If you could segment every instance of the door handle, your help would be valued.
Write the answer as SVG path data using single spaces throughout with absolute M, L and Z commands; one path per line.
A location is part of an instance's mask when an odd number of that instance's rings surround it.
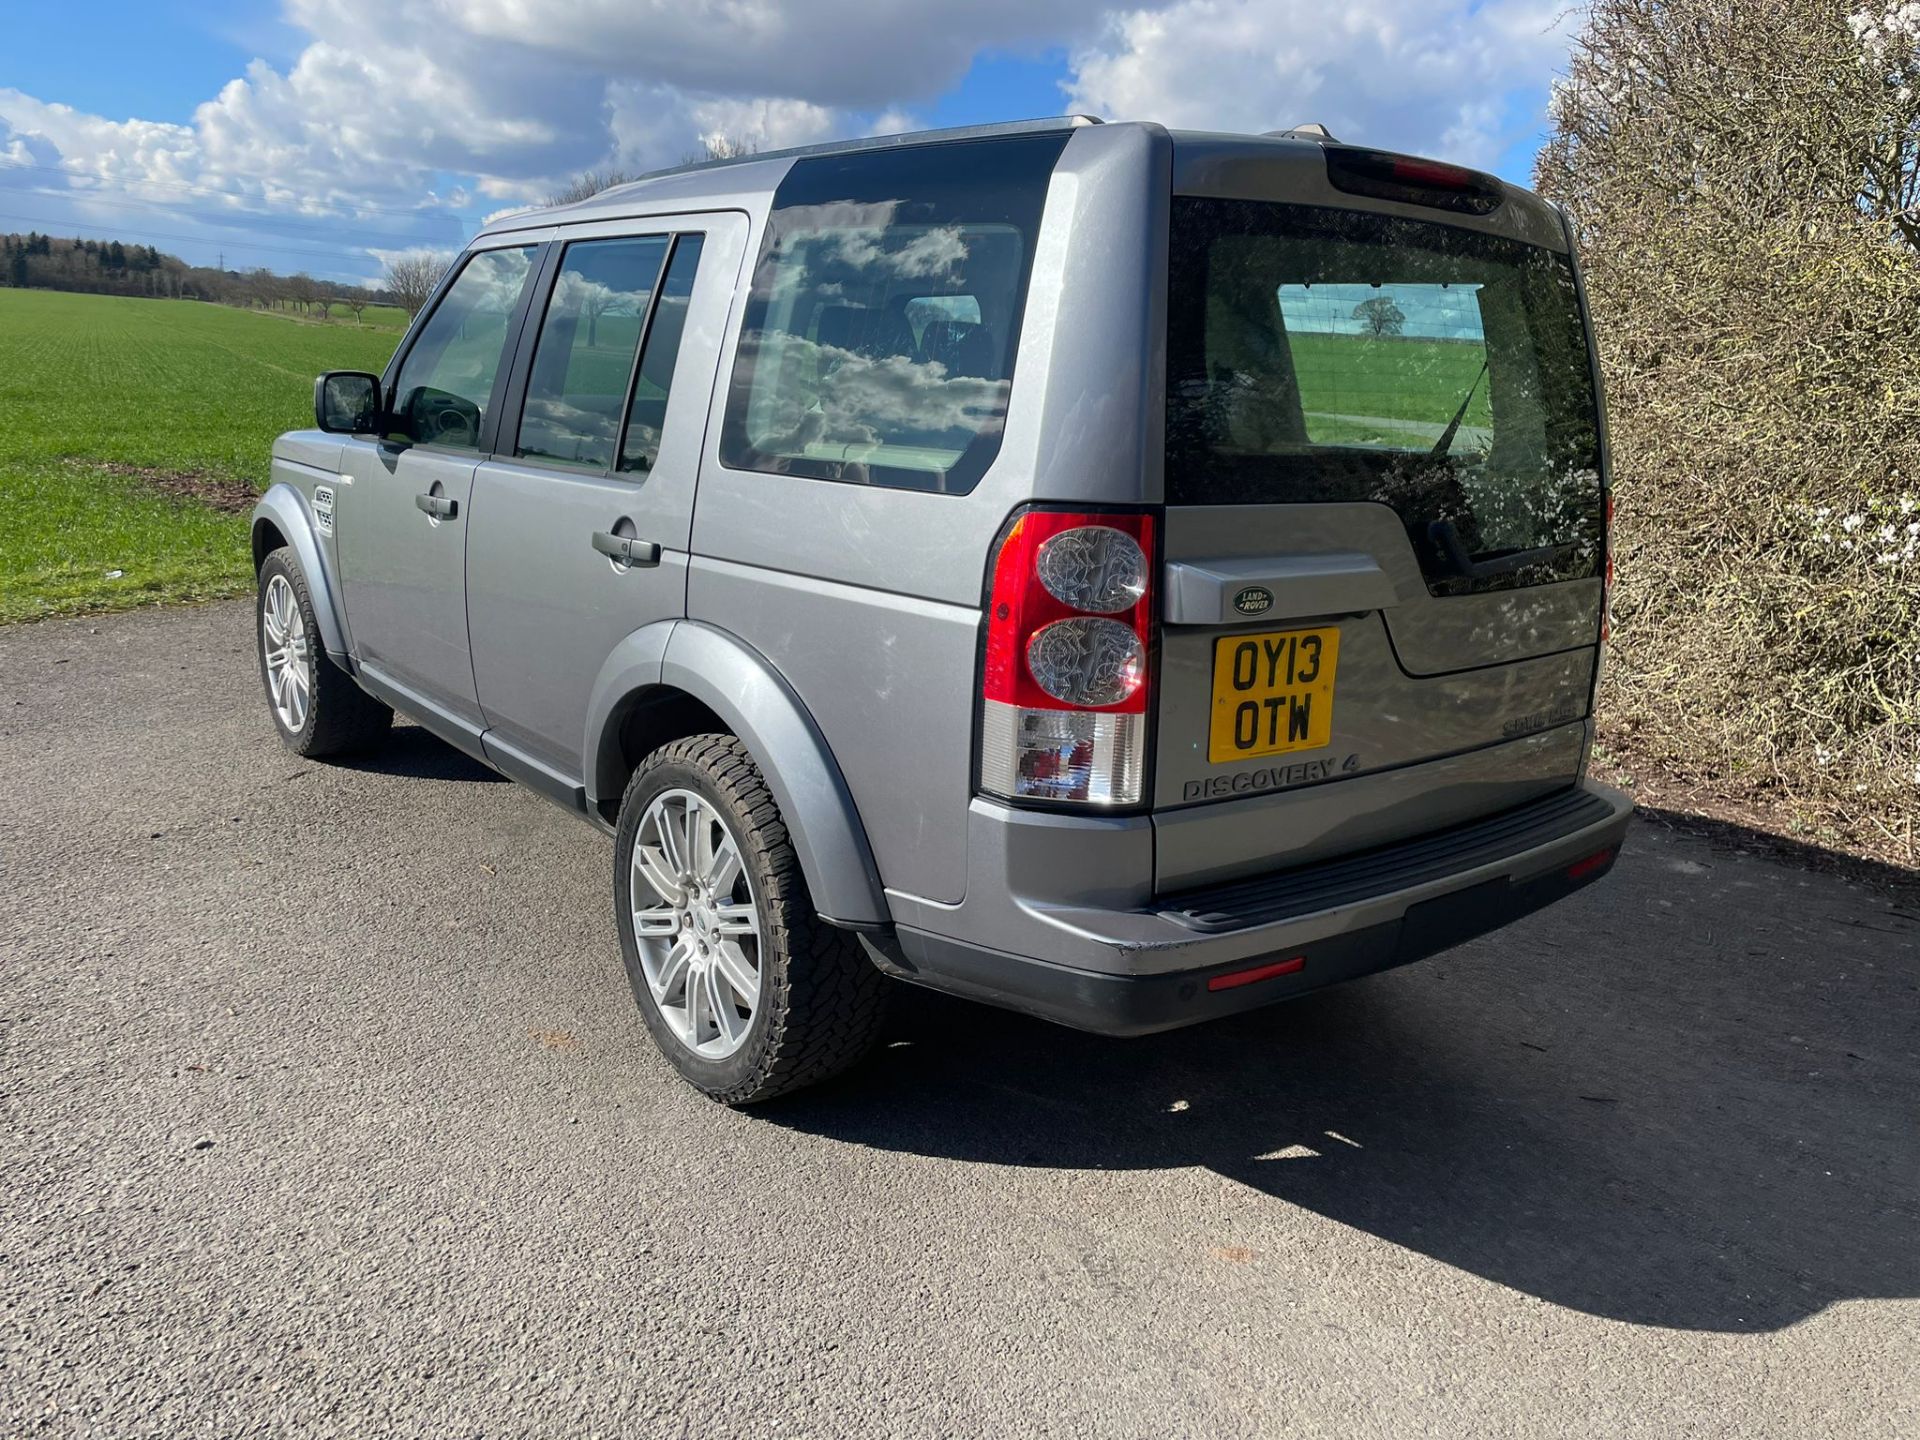
M 650 566 L 659 563 L 661 548 L 657 543 L 603 531 L 593 533 L 591 544 L 595 550 L 621 564 Z
M 457 515 L 458 506 L 456 500 L 450 497 L 428 493 L 416 494 L 415 501 L 416 507 L 430 517 L 437 519 L 451 518 Z

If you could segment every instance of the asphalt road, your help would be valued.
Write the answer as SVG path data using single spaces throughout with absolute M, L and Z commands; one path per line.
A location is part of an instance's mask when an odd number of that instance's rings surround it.
M 409 728 L 359 769 L 300 762 L 275 742 L 253 670 L 249 608 L 224 606 L 0 630 L 0 1434 L 197 1435 L 1568 1435 L 1913 1436 L 1920 1415 L 1920 919 L 1887 895 L 1642 825 L 1614 876 L 1556 910 L 1434 961 L 1245 1019 L 1148 1041 L 1106 1042 L 935 997 L 906 995 L 881 1055 L 847 1083 L 755 1113 L 729 1113 L 693 1095 L 650 1050 L 617 960 L 606 839 Z

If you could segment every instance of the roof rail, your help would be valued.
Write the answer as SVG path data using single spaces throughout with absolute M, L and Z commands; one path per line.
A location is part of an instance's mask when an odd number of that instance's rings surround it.
M 660 178 L 768 160 L 789 159 L 955 141 L 1063 131 L 1104 123 L 1100 117 L 1080 114 L 864 137 L 692 162 L 642 174 L 634 179 L 596 194 L 592 199 L 599 201 L 646 182 Z

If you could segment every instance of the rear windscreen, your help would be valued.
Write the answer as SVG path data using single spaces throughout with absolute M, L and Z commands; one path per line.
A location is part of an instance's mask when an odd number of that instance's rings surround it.
M 1604 511 L 1595 397 L 1576 284 L 1567 255 L 1458 227 L 1363 212 L 1237 200 L 1175 198 L 1170 265 L 1167 500 L 1184 505 L 1368 501 L 1391 506 L 1403 521 L 1434 594 L 1451 594 L 1595 575 L 1601 562 Z

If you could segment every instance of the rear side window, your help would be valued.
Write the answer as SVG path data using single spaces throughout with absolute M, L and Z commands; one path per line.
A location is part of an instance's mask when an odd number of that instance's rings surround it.
M 1175 198 L 1170 262 L 1167 499 L 1176 505 L 1368 501 L 1393 507 L 1405 526 L 1434 594 L 1449 594 L 1592 576 L 1600 566 L 1603 514 L 1597 411 L 1584 327 L 1570 259 L 1556 252 L 1464 228 L 1363 212 L 1234 200 Z
M 1067 139 L 1061 134 L 876 150 L 797 161 L 776 193 L 763 249 L 757 263 L 724 419 L 720 457 L 729 467 L 867 484 L 964 493 L 977 483 L 1000 446 L 1035 243 L 1050 174 Z
M 604 470 L 612 466 L 641 334 L 670 242 L 665 235 L 570 243 L 548 305 L 533 358 L 519 434 L 517 454 Z
M 482 424 L 500 368 L 509 325 L 532 269 L 533 246 L 485 251 L 472 255 L 428 317 L 396 376 L 389 434 L 393 439 L 477 450 Z
M 649 472 L 658 456 L 665 411 L 702 245 L 700 234 L 579 241 L 568 246 L 544 316 L 529 372 L 516 452 L 519 456 L 577 466 L 597 472 Z
M 702 247 L 702 236 L 693 234 L 678 237 L 656 298 L 638 371 L 618 467 L 623 472 L 650 472 L 658 456 L 667 403 Z

